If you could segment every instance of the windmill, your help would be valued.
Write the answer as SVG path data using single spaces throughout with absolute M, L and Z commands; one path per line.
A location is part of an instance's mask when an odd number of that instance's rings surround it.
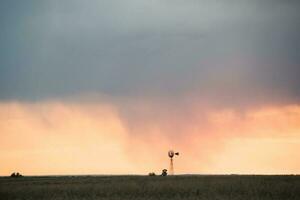
M 176 154 L 177 157 L 179 154 L 179 152 L 176 152 L 176 153 L 172 150 L 171 149 L 168 153 L 168 155 L 170 158 L 170 168 L 169 166 L 170 175 L 174 175 L 173 158 Z

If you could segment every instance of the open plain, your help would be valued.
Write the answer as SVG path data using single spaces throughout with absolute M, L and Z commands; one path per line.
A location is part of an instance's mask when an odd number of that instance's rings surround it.
M 166 177 L 156 176 L 152 177 L 146 176 L 59 176 L 37 177 L 28 177 L 14 178 L 4 177 L 0 178 L 0 199 L 7 200 L 76 200 L 112 199 L 115 200 L 120 199 L 124 200 L 129 199 L 170 199 L 174 200 L 179 199 L 231 200 L 282 200 L 286 199 L 293 200 L 300 200 L 300 176 L 292 175 L 278 175 L 274 176 L 256 175 L 181 175 L 179 176 L 170 176 Z

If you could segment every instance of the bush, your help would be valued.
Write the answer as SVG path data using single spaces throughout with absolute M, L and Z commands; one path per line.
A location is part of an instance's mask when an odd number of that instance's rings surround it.
M 161 176 L 167 176 L 167 169 L 163 169 L 162 172 Z
M 18 172 L 16 173 L 14 172 L 13 172 L 10 177 L 16 178 L 20 177 L 24 177 Z

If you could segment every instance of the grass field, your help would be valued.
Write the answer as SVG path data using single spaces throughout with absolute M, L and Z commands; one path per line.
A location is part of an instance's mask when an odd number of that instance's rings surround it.
M 0 200 L 19 200 L 23 199 L 30 200 L 50 200 L 105 199 L 120 199 L 124 200 L 129 199 L 191 199 L 248 200 L 260 200 L 264 199 L 273 200 L 282 200 L 287 199 L 300 200 L 300 176 L 265 176 L 207 175 L 208 176 L 176 176 L 162 177 L 158 176 L 154 177 L 142 176 L 94 176 L 44 177 L 0 178 Z

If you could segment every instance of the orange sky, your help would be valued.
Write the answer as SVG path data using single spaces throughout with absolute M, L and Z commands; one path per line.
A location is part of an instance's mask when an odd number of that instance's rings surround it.
M 199 105 L 192 105 L 183 116 L 181 112 L 178 116 L 174 111 L 162 112 L 158 106 L 151 106 L 141 103 L 137 105 L 137 116 L 129 119 L 114 104 L 89 102 L 79 103 L 72 103 L 64 101 L 51 101 L 35 103 L 23 103 L 9 102 L 0 104 L 0 158 L 1 162 L 0 175 L 8 175 L 15 170 L 27 175 L 72 174 L 143 174 L 153 171 L 159 174 L 162 168 L 168 168 L 169 161 L 167 155 L 167 151 L 173 148 L 181 153 L 179 157 L 175 158 L 175 173 L 248 173 L 265 174 L 282 173 L 287 174 L 300 173 L 300 106 L 296 105 L 278 106 L 265 106 L 241 112 L 231 109 L 204 109 Z
M 0 53 L 0 175 L 9 175 L 15 171 L 26 175 L 75 174 L 147 174 L 151 172 L 159 173 L 169 165 L 168 150 L 173 149 L 180 152 L 180 156 L 175 158 L 175 173 L 201 173 L 220 174 L 245 173 L 249 174 L 300 173 L 300 67 L 300 25 L 300 1 L 205 1 L 119 0 L 101 1 L 97 0 L 81 1 L 68 0 L 62 1 L 2 1 L 0 3 Z

